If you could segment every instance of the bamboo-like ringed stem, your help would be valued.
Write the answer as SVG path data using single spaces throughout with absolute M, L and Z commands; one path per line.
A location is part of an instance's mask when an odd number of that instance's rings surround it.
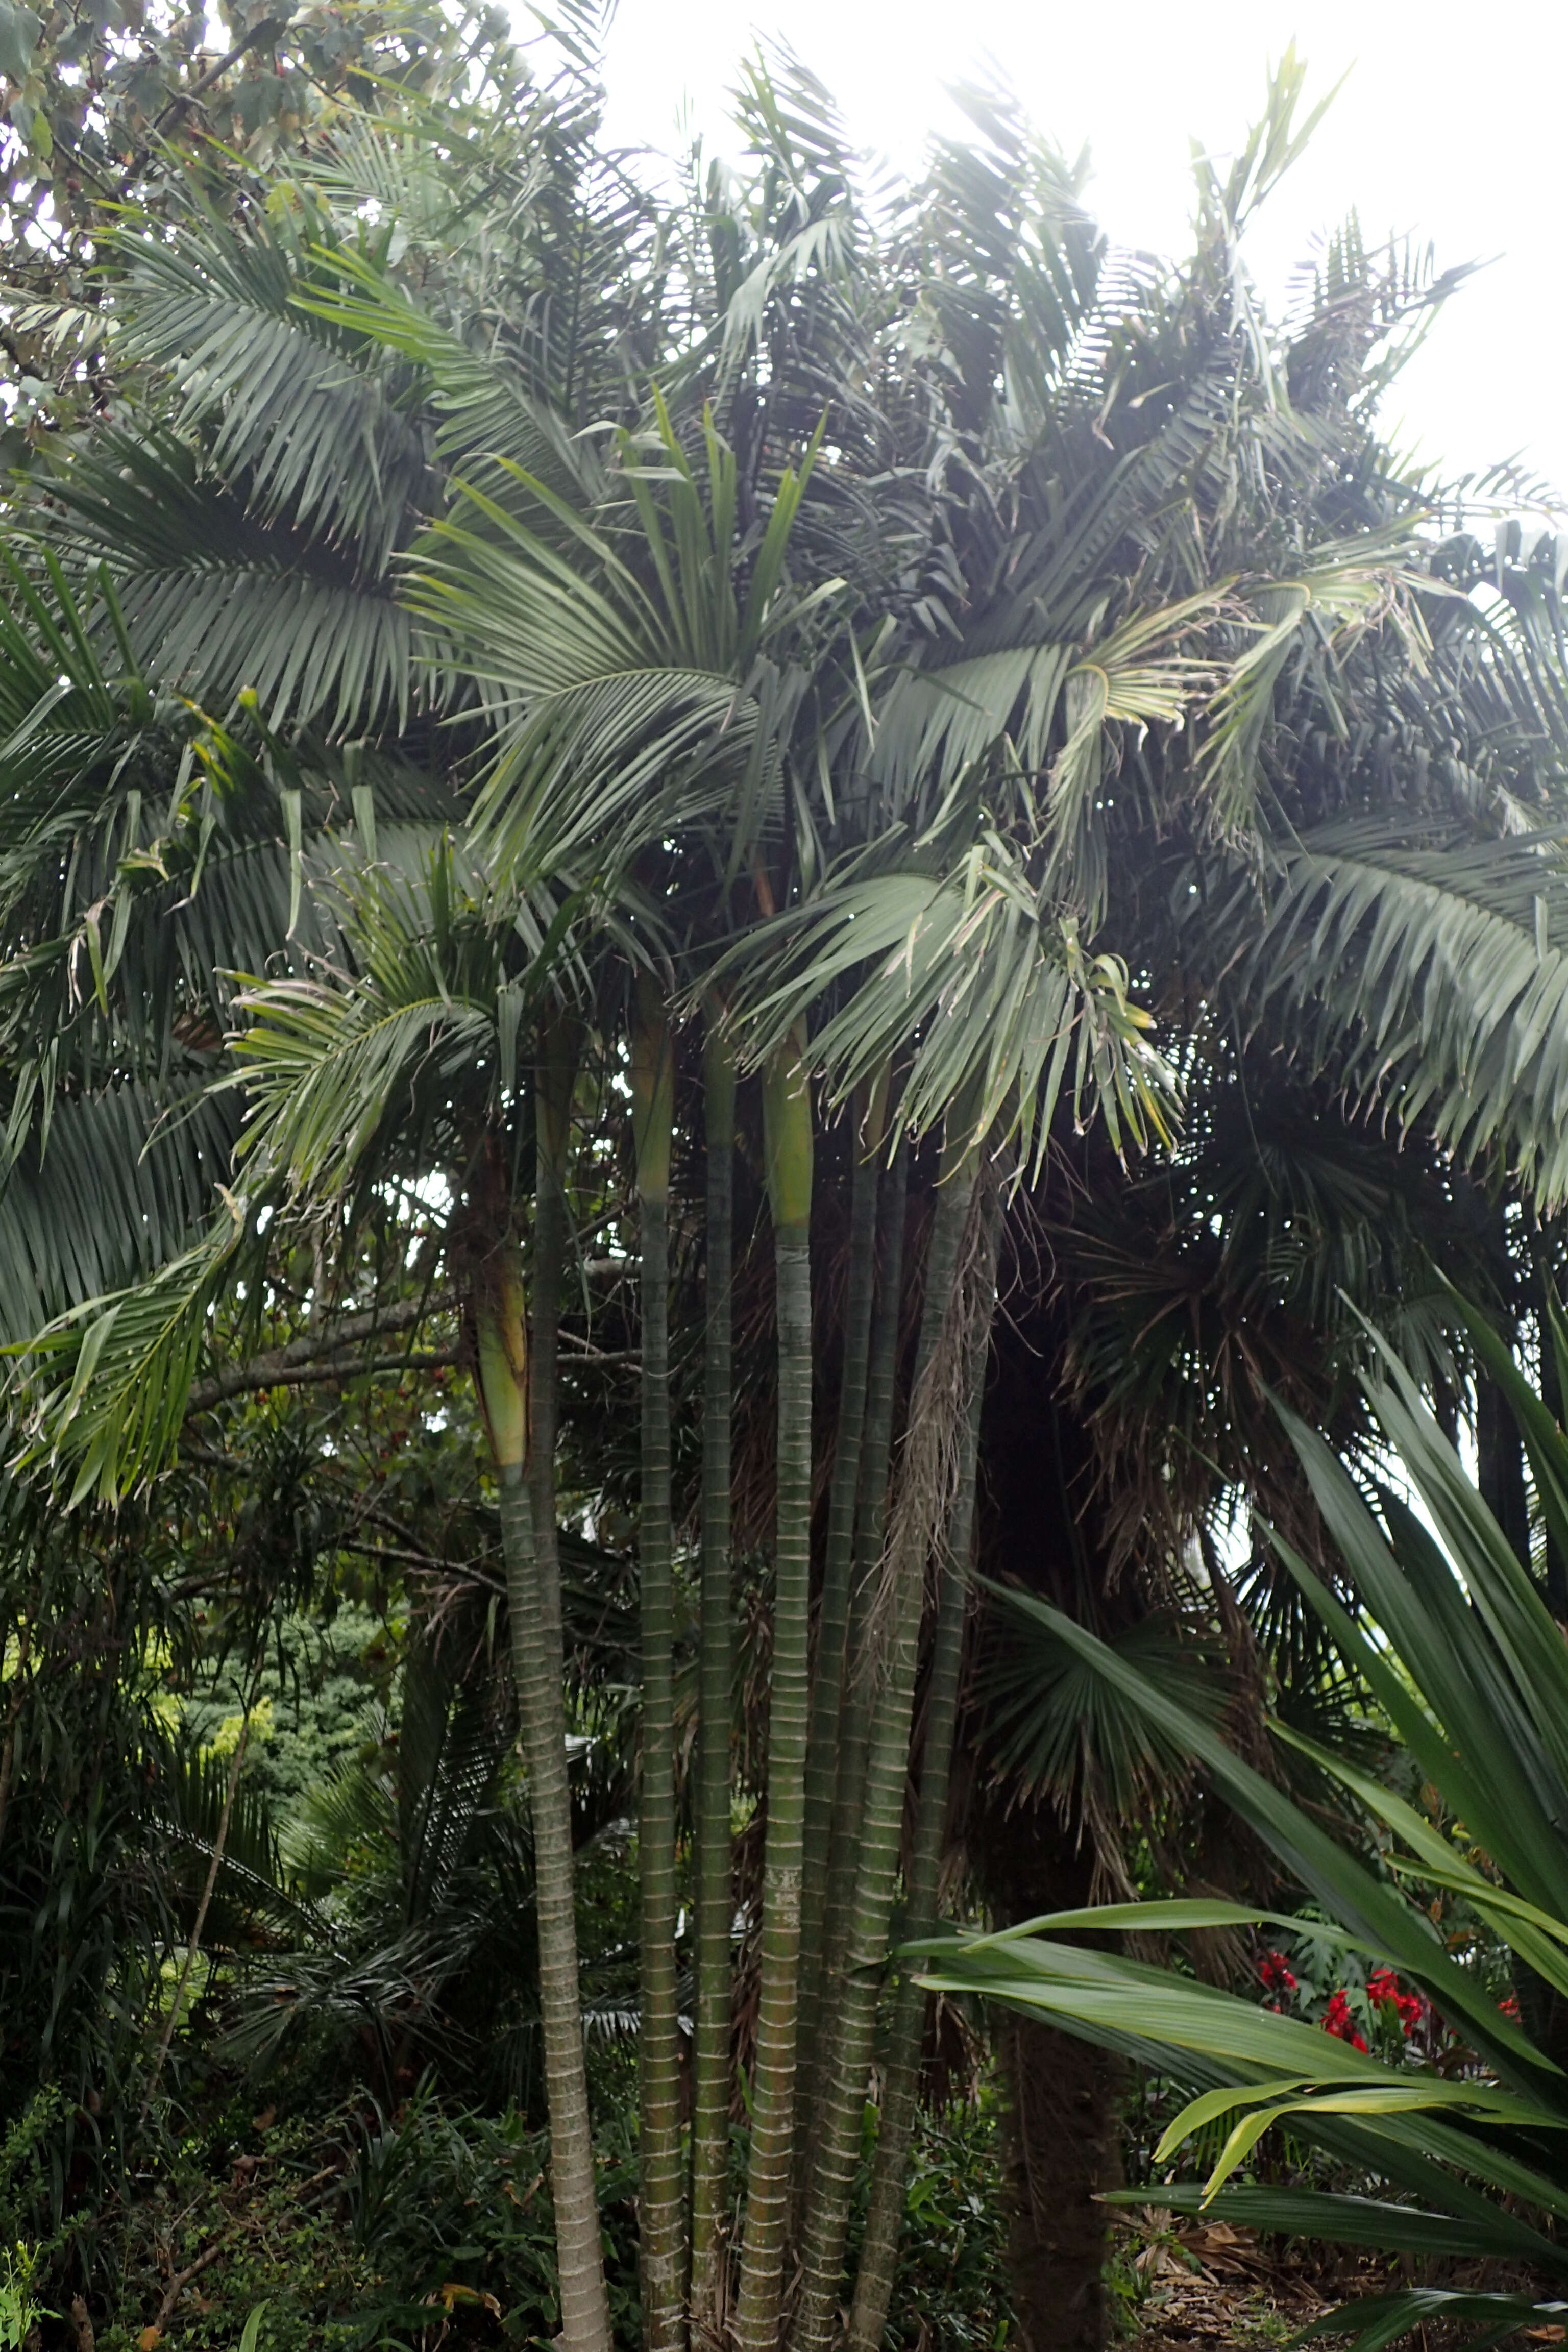
M 943 1552 L 926 1706 L 919 1798 L 906 1890 L 909 1936 L 914 1941 L 936 1923 L 968 1597 L 978 1446 L 987 1355 L 981 1349 L 960 1457 L 952 1518 Z M 847 2352 L 880 2352 L 891 2297 L 906 2199 L 906 2170 L 913 2133 L 926 1998 L 910 1969 L 900 1978 L 882 2079 L 879 2126 L 867 2220 L 847 2336 Z
M 852 1143 L 853 1163 L 848 1265 L 844 1320 L 843 1362 L 813 1677 L 805 1788 L 802 1913 L 802 2015 L 820 2018 L 827 1969 L 824 1934 L 838 1759 L 855 1528 L 866 1407 L 875 1277 L 877 1206 L 886 1083 L 857 1108 Z M 804 2195 L 814 2114 L 825 2051 L 820 2033 L 805 2038 L 800 2056 L 796 2114 L 795 2204 L 798 2217 Z
M 731 2079 L 731 1978 L 733 1905 L 731 1814 L 731 1756 L 733 1701 L 731 1538 L 732 1209 L 736 1076 L 733 1055 L 716 1020 L 710 1018 L 705 1044 L 704 1074 L 707 1161 L 705 1360 L 704 1368 L 700 1701 L 695 1884 L 696 2000 L 693 2064 L 691 2247 L 691 2314 L 697 2329 L 717 2335 L 723 2305 L 723 2223 L 728 2193 Z
M 647 2352 L 678 2352 L 684 2342 L 687 2255 L 680 2134 L 679 2031 L 676 1945 L 678 1906 L 674 1704 L 675 1613 L 671 1510 L 668 1370 L 668 1191 L 673 1121 L 672 1045 L 662 997 L 647 979 L 640 983 L 632 1055 L 633 1102 L 641 1223 L 642 1417 L 639 1570 L 641 1598 L 642 1721 L 639 1820 L 641 2020 L 639 2041 L 639 2228 L 644 2343 Z
M 949 1172 L 939 1189 L 929 1249 L 916 1373 L 900 1466 L 900 1491 L 862 1671 L 874 1678 L 858 1864 L 830 2058 L 816 2128 L 813 2168 L 801 2249 L 802 2285 L 791 2337 L 792 2352 L 824 2352 L 834 2328 L 879 1992 L 897 1879 L 927 1561 L 945 1537 L 970 1406 L 973 1322 L 990 1329 L 994 1276 L 988 1263 L 977 1280 L 959 1281 L 960 1256 L 976 1202 L 973 1159 Z M 987 1246 L 977 1233 L 970 1255 Z
M 822 1937 L 823 1991 L 817 2032 L 826 2051 L 838 2001 L 843 1956 L 858 1856 L 862 1795 L 869 1724 L 869 1682 L 858 1669 L 864 1648 L 867 1615 L 876 1591 L 884 1535 L 898 1383 L 898 1360 L 901 1325 L 909 1153 L 907 1139 L 900 1137 L 881 1188 L 879 1213 L 877 1294 L 871 1332 L 842 1708 L 837 1742 L 837 1769 Z
M 610 2352 L 609 2305 L 593 2152 L 576 1942 L 576 1875 L 572 1851 L 572 1784 L 567 1772 L 560 1559 L 555 1535 L 555 1433 L 562 1270 L 566 1252 L 566 1145 L 576 1064 L 576 1034 L 554 1023 L 542 1035 L 536 1087 L 536 1193 L 533 1197 L 533 1356 L 531 1393 L 516 1375 L 529 1372 L 521 1277 L 510 1233 L 494 1236 L 490 1258 L 503 1265 L 503 1279 L 481 1279 L 475 1300 L 475 1330 L 488 1430 L 531 1432 L 531 1459 L 521 1448 L 496 1451 L 503 1561 L 512 1637 L 512 1663 L 533 1826 L 533 1896 L 538 1922 L 538 1989 L 550 2124 L 550 2190 L 555 2209 L 555 2246 L 565 2352 Z M 490 1216 L 510 1216 L 510 1203 L 495 1197 Z
M 802 1845 L 808 1713 L 812 1370 L 809 1222 L 813 1150 L 811 1106 L 799 1040 L 791 1039 L 764 1074 L 764 1117 L 770 1197 L 774 1226 L 778 1370 L 774 1632 L 769 1719 L 767 1835 L 764 1848 L 760 1980 L 747 2204 L 735 2333 L 743 2352 L 777 2352 L 784 2253 L 789 2226 L 798 2022 Z

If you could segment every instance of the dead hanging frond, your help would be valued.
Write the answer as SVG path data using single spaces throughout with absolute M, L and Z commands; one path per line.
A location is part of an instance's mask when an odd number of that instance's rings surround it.
M 995 1303 L 997 1252 L 1001 1223 L 1002 1171 L 983 1156 L 976 1168 L 942 1331 L 911 1395 L 894 1501 L 857 1671 L 873 1694 L 879 1688 L 899 1643 L 919 1639 L 920 1610 L 913 1599 L 948 1567 L 948 1538 L 959 1489 L 964 1433 L 989 1344 Z

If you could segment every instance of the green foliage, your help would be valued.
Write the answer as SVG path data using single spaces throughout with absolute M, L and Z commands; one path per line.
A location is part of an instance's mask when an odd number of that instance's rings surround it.
M 36 2322 L 45 2315 L 42 2307 L 33 2300 L 32 2290 L 38 2267 L 38 2257 L 23 2243 L 0 2248 L 0 2261 L 5 2266 L 5 2274 L 0 2279 L 0 2347 L 6 2352 L 20 2352 Z
M 977 2100 L 920 2115 L 910 2165 L 900 2257 L 891 2304 L 893 2341 L 907 2346 L 929 2342 L 963 2348 L 964 2352 L 998 2352 L 1007 2338 L 1009 2312 L 1005 2261 L 1007 2214 L 1001 2175 L 1000 2126 L 995 2089 L 985 2083 Z
M 208 2256 L 163 2322 L 170 2352 L 229 2352 L 255 2315 L 257 2352 L 292 2352 L 304 2341 L 330 2352 L 427 2352 L 450 2320 L 463 2323 L 463 2341 L 518 2345 L 548 2337 L 555 2325 L 554 2239 L 544 2137 L 513 2110 L 472 2110 L 443 2102 L 423 2083 L 389 2115 L 363 2095 L 343 2106 L 278 2119 L 270 2108 L 256 2111 L 254 2086 L 213 2084 L 191 2130 L 167 2147 L 129 2215 L 112 2275 L 101 2280 L 113 2314 L 97 2331 L 109 2352 L 131 2352 L 163 2305 L 169 2276 Z M 619 2343 L 636 2341 L 635 2150 L 625 2105 L 607 2112 L 598 2174 Z
M 374 1703 L 388 1699 L 400 1653 L 399 1629 L 363 1603 L 350 1601 L 337 1606 L 329 1618 L 300 1614 L 284 1619 L 271 1631 L 258 1682 L 242 1784 L 257 1793 L 279 1828 L 297 1813 L 303 1801 L 374 1737 L 370 1717 Z M 183 1732 L 201 1749 L 222 1759 L 231 1754 L 248 1689 L 241 1665 L 232 1658 L 219 1662 L 177 1701 Z
M 1319 1436 L 1289 1415 L 1288 1426 L 1355 1598 L 1352 1608 L 1276 1533 L 1272 1544 L 1346 1664 L 1401 1737 L 1442 1814 L 1436 1821 L 1363 1767 L 1275 1722 L 1275 1735 L 1335 1781 L 1376 1839 L 1369 1866 L 1234 1750 L 1182 1697 L 1046 1604 L 1018 1595 L 1010 1605 L 1049 1629 L 1094 1675 L 1197 1763 L 1315 1900 L 1319 1921 L 1300 1923 L 1311 1946 L 1344 1955 L 1321 2023 L 1136 1961 L 1054 1941 L 1060 1933 L 1293 1926 L 1279 1914 L 1207 1901 L 1118 1905 L 1044 1917 L 996 1937 L 957 1940 L 932 1957 L 938 1989 L 980 1990 L 1153 2065 L 1194 2092 L 1154 2152 L 1163 2164 L 1188 2139 L 1207 2147 L 1207 2181 L 1161 2189 L 1162 2202 L 1261 2226 L 1420 2253 L 1479 2254 L 1568 2277 L 1559 2228 L 1568 2213 L 1561 2063 L 1568 1987 L 1568 1852 L 1560 1828 L 1568 1801 L 1568 1654 L 1527 1568 L 1516 1558 L 1403 1365 L 1385 1353 L 1367 1381 L 1368 1402 L 1410 1496 L 1384 1484 L 1370 1500 Z M 1416 2286 L 1347 2305 L 1321 2324 L 1352 2335 L 1366 2352 L 1432 2316 L 1475 2324 L 1484 2342 L 1562 2309 L 1527 2294 Z M 1568 1440 L 1479 1317 L 1468 1315 L 1473 1333 L 1521 1427 L 1548 1523 L 1560 1523 L 1568 1494 Z M 1274 2126 L 1383 2185 L 1363 2195 L 1233 2181 Z M 1423 1887 L 1459 1895 L 1510 1962 L 1518 1995 L 1500 2001 L 1485 1971 L 1437 1931 Z M 1372 2012 L 1406 2000 L 1447 2021 L 1442 2049 L 1392 2030 Z

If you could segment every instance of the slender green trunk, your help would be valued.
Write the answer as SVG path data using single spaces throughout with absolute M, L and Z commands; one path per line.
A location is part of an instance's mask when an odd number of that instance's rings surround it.
M 791 2344 L 800 2352 L 822 2352 L 833 2330 L 898 1870 L 927 1561 L 946 1529 L 962 1431 L 968 1426 L 970 1384 L 963 1292 L 955 1299 L 955 1283 L 974 1190 L 973 1160 L 951 1172 L 939 1190 L 928 1255 L 917 1367 L 886 1565 L 872 1612 L 862 1673 L 874 1675 L 859 1853 L 831 2053 L 815 2138 L 814 2163 L 801 2252 L 803 2279 Z
M 967 1605 L 977 1455 L 987 1350 L 981 1349 L 960 1455 L 957 1490 L 942 1569 L 927 1698 L 919 1798 L 907 1885 L 908 1931 L 911 1941 L 927 1933 L 936 1923 Z M 915 2118 L 926 1997 L 910 1970 L 900 1979 L 883 2074 L 879 2133 L 868 2209 L 847 2339 L 848 2352 L 879 2352 L 889 2312 L 906 2199 L 906 2169 Z
M 869 1685 L 858 1667 L 865 1646 L 867 1612 L 877 1590 L 884 1533 L 898 1381 L 909 1157 L 907 1142 L 900 1137 L 881 1195 L 879 1216 L 878 1286 L 871 1336 L 852 1580 L 851 1612 L 838 1749 L 837 1787 L 822 1940 L 824 1956 L 823 1997 L 816 2032 L 824 2046 L 831 2041 L 827 2023 L 837 2009 L 844 1951 L 858 1858 L 861 1802 L 869 1726 Z
M 543 1088 L 540 1097 L 541 1178 L 535 1236 L 536 1362 L 532 1399 L 536 1439 L 531 1483 L 527 1474 L 529 1388 L 522 1279 L 515 1244 L 502 1224 L 476 1276 L 474 1310 L 479 1395 L 497 1470 L 515 1682 L 526 1758 L 534 1852 L 539 1969 L 562 2322 L 560 2342 L 570 2352 L 609 2352 L 611 2336 L 594 2164 L 579 1995 L 570 1796 L 566 1759 L 559 1574 L 554 1535 L 555 1344 L 563 1233 L 564 1113 L 552 1121 Z M 546 1129 L 559 1139 L 559 1150 L 548 1151 Z
M 819 2017 L 826 1983 L 826 1955 L 823 1937 L 837 1782 L 855 1528 L 866 1405 L 876 1260 L 876 1226 L 882 1104 L 874 1097 L 866 1106 L 866 1118 L 856 1119 L 843 1364 L 813 1682 L 805 1786 L 802 1908 L 802 2015 Z M 797 2218 L 805 2186 L 810 2151 L 809 2122 L 816 2103 L 823 2052 L 820 2035 L 809 2034 L 802 2045 L 797 2094 L 795 2168 Z
M 701 1630 L 695 1886 L 696 1996 L 692 2155 L 692 2318 L 698 2329 L 719 2334 L 724 2304 L 724 2223 L 728 2189 L 731 2081 L 731 1983 L 733 1906 L 731 1815 L 731 1751 L 733 1700 L 731 1542 L 732 1176 L 736 1089 L 734 1060 L 723 1037 L 710 1022 L 704 1063 L 707 1153 L 705 1371 L 704 1375 Z
M 671 1043 L 661 999 L 647 982 L 640 985 L 632 1071 L 642 1251 L 641 1314 L 642 1436 L 639 1549 L 642 1675 L 641 1793 L 639 1816 L 641 2011 L 639 2043 L 639 2230 L 644 2343 L 647 2352 L 678 2352 L 685 2335 L 686 2253 L 680 2135 L 680 2090 L 676 1936 L 678 1898 L 674 1733 L 674 1602 L 668 1376 L 668 1188 L 673 1113 Z
M 813 1146 L 810 1096 L 799 1043 L 793 1039 L 775 1055 L 763 1078 L 769 1192 L 775 1243 L 778 1395 L 773 1652 L 769 1711 L 768 1810 L 763 1873 L 760 1981 L 746 2216 L 736 2336 L 743 2352 L 776 2352 L 780 2326 L 784 2259 L 789 2222 L 798 2014 L 802 1850 L 808 1717 L 812 1369 L 809 1232 Z

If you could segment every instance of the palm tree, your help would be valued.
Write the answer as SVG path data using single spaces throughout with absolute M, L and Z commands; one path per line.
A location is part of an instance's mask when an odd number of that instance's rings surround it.
M 531 1785 L 558 1800 L 550 1366 L 563 1188 L 559 1075 L 542 1039 L 584 1018 L 618 1070 L 628 975 L 641 974 L 637 1110 L 644 1181 L 645 2214 L 651 2331 L 684 2326 L 685 2197 L 674 2163 L 670 1992 L 678 1807 L 667 1768 L 671 1503 L 662 1464 L 665 1115 L 653 1045 L 700 1003 L 713 1037 L 698 2160 L 690 2202 L 700 2317 L 725 2307 L 727 2264 L 717 2253 L 729 1739 L 723 1511 L 711 1509 L 730 1454 L 726 1064 L 763 1070 L 777 1298 L 775 1600 L 755 2110 L 739 2324 L 747 2342 L 777 2341 L 793 2209 L 809 2254 L 796 2336 L 818 2341 L 840 2288 L 848 2167 L 888 1953 L 928 1560 L 960 1554 L 941 1581 L 918 1839 L 906 1892 L 931 1903 L 951 1725 L 973 1450 L 966 1441 L 994 1308 L 986 1193 L 974 1168 L 1012 1155 L 1025 1190 L 1090 1149 L 1097 1185 L 1233 1083 L 1226 1037 L 1294 1045 L 1319 1084 L 1398 1101 L 1422 1131 L 1552 1198 L 1561 864 L 1552 844 L 1508 831 L 1521 806 L 1550 811 L 1560 760 L 1555 656 L 1541 607 L 1542 549 L 1504 573 L 1514 602 L 1500 615 L 1452 593 L 1479 575 L 1465 537 L 1438 538 L 1365 421 L 1388 325 L 1421 318 L 1436 290 L 1387 279 L 1350 245 L 1290 331 L 1262 321 L 1235 252 L 1251 206 L 1289 163 L 1300 71 L 1290 59 L 1226 182 L 1205 178 L 1198 253 L 1182 272 L 1119 262 L 1087 221 L 1074 174 L 998 102 L 901 208 L 879 213 L 819 92 L 798 70 L 748 84 L 742 116 L 759 155 L 752 181 L 696 192 L 694 238 L 652 235 L 655 208 L 598 157 L 591 119 L 550 117 L 538 140 L 562 158 L 536 203 L 504 175 L 509 258 L 531 293 L 514 304 L 456 164 L 353 126 L 293 181 L 310 234 L 201 221 L 122 249 L 129 350 L 157 426 L 88 444 L 54 492 L 78 566 L 120 547 L 127 666 L 255 707 L 201 737 L 214 772 L 256 777 L 274 793 L 287 930 L 320 923 L 296 970 L 246 994 L 247 1183 L 205 1233 L 110 1302 L 58 1320 L 32 1354 L 35 1442 L 71 1463 L 79 1487 L 153 1475 L 178 1437 L 206 1313 L 302 1220 L 363 1200 L 382 1171 L 447 1171 L 462 1213 L 462 1275 L 498 1469 L 504 1473 L 520 1683 L 532 1690 Z M 821 1172 L 837 1117 L 855 1117 L 859 1240 L 814 1679 L 809 1519 Z M 383 845 L 370 757 L 466 752 L 461 845 L 310 887 L 318 781 Z M 878 2340 L 920 2008 L 901 1995 L 878 2220 L 856 2304 L 857 2341 Z M 570 2071 L 560 1895 L 562 2134 L 578 2190 L 557 2199 L 578 2235 L 584 2341 L 597 2329 L 582 2105 Z M 536 1105 L 532 1378 L 541 1384 L 527 1479 L 523 1262 L 517 1256 L 515 1097 Z M 405 212 L 416 232 L 396 258 L 356 225 L 367 202 Z M 923 1286 L 918 1374 L 900 1426 L 908 1289 Z M 905 1181 L 923 1216 L 940 1138 L 949 1178 L 906 1253 Z M 552 326 L 563 270 L 587 290 L 563 349 Z M 118 868 L 80 953 L 133 901 Z M 827 2011 L 803 2072 L 803 1983 Z M 254 679 L 237 668 L 240 614 L 258 614 Z M 65 919 L 25 918 L 65 970 Z

